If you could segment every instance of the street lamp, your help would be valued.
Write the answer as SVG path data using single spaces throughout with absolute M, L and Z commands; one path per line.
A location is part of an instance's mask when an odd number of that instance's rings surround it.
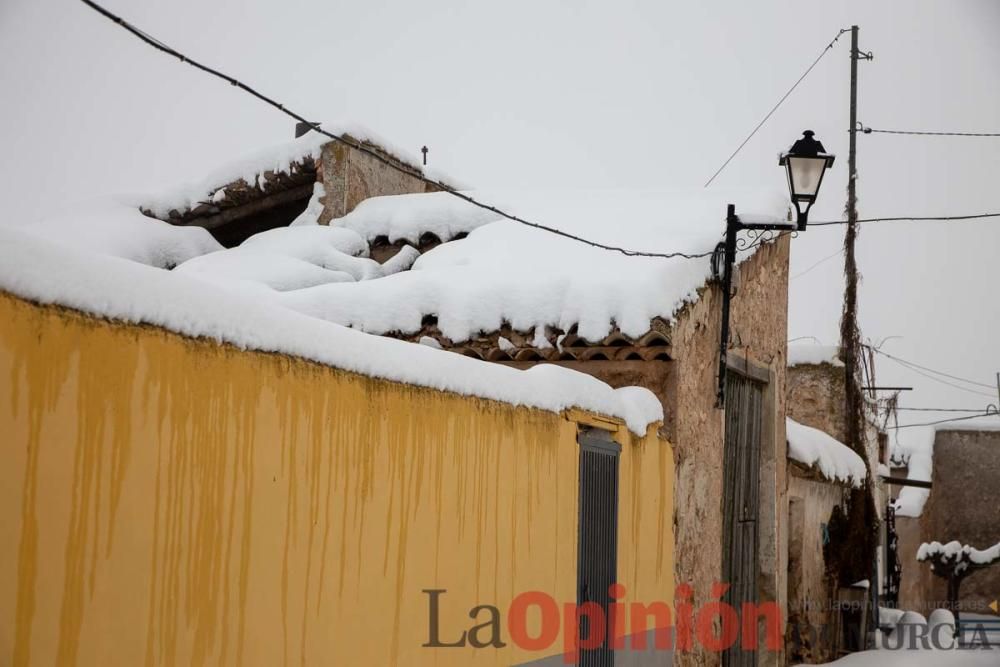
M 826 153 L 821 143 L 813 138 L 814 134 L 811 130 L 806 130 L 801 138 L 794 143 L 789 151 L 781 155 L 778 164 L 785 167 L 789 186 L 790 197 L 798 213 L 797 223 L 743 223 L 736 214 L 734 204 L 729 204 L 727 210 L 727 228 L 725 241 L 717 246 L 712 262 L 716 279 L 721 278 L 723 291 L 721 333 L 716 407 L 724 408 L 729 330 L 730 310 L 733 272 L 736 256 L 738 231 L 751 230 L 761 233 L 771 231 L 801 231 L 806 229 L 808 212 L 817 197 L 824 173 L 834 163 L 834 156 Z M 723 275 L 718 275 L 720 267 Z
M 814 139 L 814 131 L 806 130 L 801 138 L 796 141 L 788 152 L 781 155 L 779 159 L 779 165 L 785 166 L 791 199 L 798 213 L 797 229 L 801 231 L 806 229 L 808 212 L 811 206 L 815 202 L 825 171 L 833 165 L 836 156 L 826 153 L 822 143 Z

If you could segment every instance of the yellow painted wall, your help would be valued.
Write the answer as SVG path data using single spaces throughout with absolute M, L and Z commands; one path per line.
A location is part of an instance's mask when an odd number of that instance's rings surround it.
M 509 644 L 505 649 L 422 649 L 428 630 L 427 588 L 448 589 L 441 606 L 442 639 L 449 640 L 475 623 L 467 615 L 476 604 L 495 604 L 504 615 L 512 596 L 527 590 L 544 590 L 560 601 L 575 601 L 578 470 L 577 424 L 561 415 L 377 380 L 280 355 L 248 352 L 147 327 L 116 324 L 53 307 L 42 307 L 0 294 L 0 665 L 273 665 L 508 664 L 540 657 Z M 621 443 L 619 577 L 633 600 L 673 599 L 673 464 L 668 445 L 651 433 L 640 440 L 620 428 L 615 436 Z

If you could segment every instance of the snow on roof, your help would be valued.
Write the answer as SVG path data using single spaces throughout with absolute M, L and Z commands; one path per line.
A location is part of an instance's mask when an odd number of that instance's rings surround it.
M 266 296 L 267 291 L 291 291 L 325 284 L 375 279 L 409 268 L 419 255 L 417 249 L 407 246 L 382 265 L 368 258 L 369 246 L 357 233 L 345 228 L 314 225 L 275 228 L 252 236 L 238 247 L 197 257 L 177 267 L 176 271 L 214 282 L 222 286 L 255 290 Z
M 711 275 L 709 256 L 695 259 L 628 257 L 506 220 L 491 221 L 478 210 L 437 193 L 388 197 L 371 200 L 354 215 L 330 223 L 349 227 L 367 238 L 385 233 L 410 240 L 436 225 L 446 237 L 458 229 L 473 229 L 467 238 L 441 245 L 420 257 L 410 270 L 378 280 L 328 284 L 281 294 L 281 302 L 292 309 L 372 333 L 416 333 L 427 315 L 435 317 L 441 334 L 460 343 L 479 333 L 494 332 L 506 323 L 520 332 L 547 326 L 566 332 L 576 324 L 578 335 L 592 342 L 606 337 L 616 324 L 626 336 L 638 337 L 649 331 L 651 320 L 659 316 L 669 321 L 684 304 L 694 300 Z M 616 191 L 471 193 L 478 198 L 555 228 L 603 243 L 647 251 L 701 253 L 711 251 L 722 237 L 727 201 L 737 201 L 777 223 L 786 219 L 787 203 L 783 195 L 754 191 L 731 193 L 700 190 L 688 192 Z M 740 254 L 744 260 L 753 250 Z
M 143 215 L 135 204 L 124 197 L 100 199 L 79 203 L 58 211 L 41 220 L 19 226 L 18 229 L 67 247 L 127 259 L 154 267 L 170 268 L 197 256 L 224 249 L 204 228 L 177 226 Z
M 815 467 L 828 479 L 850 484 L 856 487 L 861 487 L 867 476 L 867 469 L 863 460 L 858 454 L 823 431 L 800 424 L 790 418 L 786 418 L 786 431 L 788 443 L 788 457 L 810 467 Z
M 502 217 L 490 211 L 478 207 L 446 192 L 438 192 L 418 195 L 401 195 L 374 197 L 363 201 L 351 212 L 336 220 L 332 224 L 354 230 L 370 242 L 380 236 L 385 236 L 391 244 L 402 239 L 416 244 L 425 233 L 433 234 L 443 241 L 448 241 L 461 234 L 466 234 L 487 223 L 499 221 Z
M 893 448 L 892 456 L 900 463 L 908 467 L 908 479 L 920 481 L 931 481 L 933 468 L 934 438 L 930 437 L 925 439 L 909 442 L 906 447 Z M 929 488 L 905 487 L 900 492 L 894 505 L 897 516 L 920 517 L 930 493 Z M 935 433 L 951 431 L 1000 431 L 1000 425 L 995 415 L 978 419 L 936 425 L 933 429 Z M 929 426 L 927 432 L 932 431 Z
M 475 360 L 420 345 L 369 335 L 283 309 L 269 300 L 235 290 L 226 291 L 178 271 L 165 271 L 115 257 L 104 256 L 49 242 L 35 235 L 0 225 L 0 290 L 43 304 L 55 304 L 95 315 L 128 322 L 152 324 L 186 336 L 209 338 L 245 349 L 284 353 L 364 375 L 556 412 L 572 406 L 621 418 L 635 434 L 644 434 L 648 425 L 662 419 L 662 405 L 650 391 L 638 388 L 614 389 L 593 377 L 548 364 L 523 371 Z
M 931 481 L 933 462 L 933 444 L 929 442 L 926 447 L 911 446 L 908 452 L 907 464 L 908 470 L 907 479 L 919 481 Z M 894 504 L 894 508 L 897 516 L 910 517 L 919 517 L 929 496 L 930 489 L 906 486 L 902 488 Z
M 319 160 L 322 146 L 332 141 L 330 137 L 311 130 L 300 137 L 251 152 L 214 170 L 201 179 L 174 187 L 158 194 L 146 197 L 143 202 L 143 208 L 159 218 L 167 218 L 172 210 L 182 212 L 193 208 L 202 202 L 210 201 L 220 189 L 232 183 L 242 180 L 251 185 L 258 183 L 261 176 L 267 172 L 288 173 L 293 165 L 308 159 Z M 420 160 L 414 154 L 391 143 L 371 130 L 360 125 L 335 122 L 322 122 L 322 129 L 341 136 L 346 135 L 359 142 L 373 145 L 404 163 L 414 166 L 420 164 Z M 441 180 L 435 173 L 434 178 Z
M 788 366 L 830 364 L 834 366 L 842 367 L 843 363 L 839 358 L 840 348 L 837 346 L 830 346 L 802 344 L 788 345 Z

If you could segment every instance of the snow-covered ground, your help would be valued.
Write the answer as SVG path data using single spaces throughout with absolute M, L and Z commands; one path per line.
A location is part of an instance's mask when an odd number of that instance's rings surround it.
M 963 649 L 941 650 L 901 649 L 899 650 L 872 650 L 853 653 L 833 662 L 823 664 L 841 667 L 997 667 L 1000 663 L 1000 650 L 967 650 Z
M 935 609 L 926 620 L 920 613 L 880 608 L 880 625 L 891 627 L 886 635 L 879 633 L 876 649 L 850 654 L 838 660 L 825 664 L 846 667 L 996 667 L 1000 664 L 1000 637 L 990 633 L 988 648 L 981 645 L 970 646 L 953 640 L 955 619 L 949 610 Z M 962 614 L 963 622 L 978 619 L 996 619 L 1000 617 L 969 614 Z

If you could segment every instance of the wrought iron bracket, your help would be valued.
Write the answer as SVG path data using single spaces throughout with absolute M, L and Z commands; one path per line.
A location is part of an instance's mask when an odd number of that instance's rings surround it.
M 722 307 L 716 408 L 723 408 L 725 404 L 725 392 L 728 355 L 731 297 L 732 299 L 733 275 L 737 250 L 748 249 L 775 237 L 777 233 L 784 232 L 794 233 L 797 229 L 801 229 L 803 225 L 763 223 L 743 223 L 736 214 L 734 204 L 729 204 L 727 209 L 725 241 L 718 245 L 712 257 L 712 268 L 715 279 L 721 279 L 722 287 Z M 740 231 L 749 231 L 752 235 L 751 240 L 741 239 L 737 236 Z

